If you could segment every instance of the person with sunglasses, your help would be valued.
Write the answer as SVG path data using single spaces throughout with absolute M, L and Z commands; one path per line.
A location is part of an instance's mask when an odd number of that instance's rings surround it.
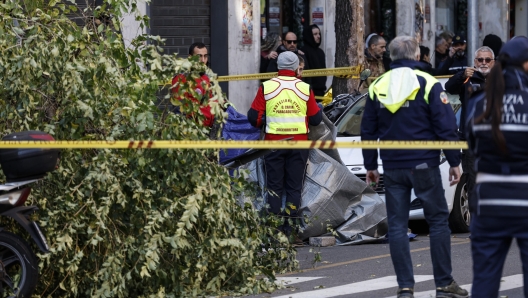
M 305 57 L 305 53 L 297 48 L 298 42 L 297 35 L 292 32 L 287 32 L 282 39 L 282 44 L 276 50 L 278 55 L 282 54 L 281 53 L 289 51 L 294 53 L 303 58 L 305 65 L 304 70 L 309 69 L 309 63 Z M 277 62 L 278 58 L 273 58 L 275 59 L 270 59 L 267 70 L 267 72 L 278 72 Z M 309 84 L 311 83 L 311 80 L 304 78 L 303 81 Z
M 474 91 L 483 90 L 486 82 L 486 78 L 494 65 L 495 57 L 492 49 L 484 45 L 475 51 L 474 68 L 465 68 L 454 75 L 445 83 L 445 88 L 448 93 L 455 95 L 459 95 L 462 106 L 460 117 L 460 122 L 458 132 L 460 140 L 465 140 L 465 128 L 466 116 L 474 104 L 470 98 Z M 463 172 L 469 174 L 466 182 L 468 193 L 469 208 L 471 213 L 475 212 L 475 202 L 473 198 L 473 187 L 475 182 L 474 157 L 469 150 L 463 150 L 462 161 Z

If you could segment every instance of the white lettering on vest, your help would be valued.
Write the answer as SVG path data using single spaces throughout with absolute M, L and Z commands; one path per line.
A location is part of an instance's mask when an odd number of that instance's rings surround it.
M 524 101 L 521 95 L 515 94 L 507 94 L 503 96 L 502 119 L 502 123 L 507 124 L 528 124 L 528 114 L 524 113 L 516 113 L 515 106 L 524 106 Z

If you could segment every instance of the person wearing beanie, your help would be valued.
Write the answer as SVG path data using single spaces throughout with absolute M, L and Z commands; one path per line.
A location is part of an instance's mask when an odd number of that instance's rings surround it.
M 528 158 L 526 154 L 528 145 L 528 105 L 526 101 L 528 97 L 528 38 L 519 36 L 512 39 L 503 45 L 488 76 L 486 90 L 474 94 L 475 105 L 468 117 L 466 128 L 469 149 L 475 155 L 476 185 L 475 183 L 476 212 L 471 217 L 471 248 L 473 263 L 472 297 L 498 297 L 505 260 L 514 237 L 520 251 L 524 280 L 524 297 L 528 297 L 528 195 Z
M 265 129 L 265 140 L 282 140 L 286 139 L 301 140 L 308 140 L 308 125 L 318 125 L 322 120 L 322 107 L 316 103 L 314 93 L 309 85 L 296 77 L 299 64 L 299 60 L 296 54 L 290 51 L 280 53 L 277 59 L 278 77 L 268 80 L 261 85 L 247 114 L 249 122 L 255 127 Z M 288 222 L 288 217 L 298 220 L 298 211 L 301 205 L 301 193 L 309 150 L 301 149 L 284 149 L 274 151 L 265 156 L 266 185 L 269 191 L 267 195 L 268 212 L 284 217 L 284 223 L 278 228 L 289 237 L 296 238 L 292 234 L 292 228 Z M 282 210 L 282 195 L 286 194 L 286 210 Z
M 503 44 L 503 42 L 499 36 L 493 34 L 489 34 L 487 35 L 486 35 L 483 41 L 483 46 L 486 46 L 492 49 L 493 52 L 495 57 L 497 57 L 498 56 L 500 51 Z
M 376 34 L 374 35 L 371 34 L 367 39 L 366 44 L 366 48 L 364 51 L 365 56 L 363 68 L 371 70 L 371 77 L 377 77 L 389 70 L 391 61 L 390 58 L 385 55 L 387 42 L 382 36 Z
M 305 55 L 305 59 L 310 66 L 310 69 L 326 69 L 326 59 L 324 51 L 320 47 L 322 38 L 321 37 L 321 31 L 317 25 L 313 24 L 303 30 L 303 38 L 304 44 L 301 50 Z M 320 77 L 315 77 L 311 78 L 310 86 L 312 86 L 315 96 L 324 96 L 326 90 L 326 86 L 327 76 L 322 76 Z

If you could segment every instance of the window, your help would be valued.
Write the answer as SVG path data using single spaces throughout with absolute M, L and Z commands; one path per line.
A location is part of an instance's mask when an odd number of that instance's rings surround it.
M 350 109 L 337 124 L 337 137 L 361 136 L 361 122 L 365 106 L 366 101 L 368 97 L 364 95 L 364 97 L 360 99 L 355 103 L 353 105 Z
M 302 31 L 304 26 L 307 25 L 310 19 L 309 10 L 309 0 L 261 0 L 261 37 L 263 40 L 268 32 L 274 32 L 278 33 L 282 36 L 289 31 L 296 33 L 298 39 L 302 41 Z
M 448 31 L 454 33 L 460 32 L 466 34 L 467 34 L 467 0 L 436 0 L 436 35 L 438 35 L 445 31 Z

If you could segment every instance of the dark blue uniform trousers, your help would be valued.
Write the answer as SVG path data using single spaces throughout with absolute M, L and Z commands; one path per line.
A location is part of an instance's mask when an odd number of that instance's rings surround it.
M 470 226 L 471 232 L 471 243 L 473 263 L 473 274 L 472 297 L 487 298 L 485 297 L 497 298 L 505 260 L 513 238 L 516 238 L 520 250 L 522 263 L 524 283 L 524 296 L 528 298 L 528 218 L 500 217 L 479 216 L 474 215 Z
M 293 217 L 297 216 L 297 212 L 300 206 L 301 200 L 301 194 L 305 173 L 306 164 L 308 159 L 309 150 L 305 149 L 299 149 L 285 150 L 286 149 L 273 152 L 265 156 L 265 166 L 268 195 L 267 199 L 269 206 L 269 212 L 279 215 L 285 215 L 281 212 L 283 192 L 286 196 L 286 207 L 288 207 L 289 203 L 295 206 L 295 210 L 291 210 L 289 216 Z

